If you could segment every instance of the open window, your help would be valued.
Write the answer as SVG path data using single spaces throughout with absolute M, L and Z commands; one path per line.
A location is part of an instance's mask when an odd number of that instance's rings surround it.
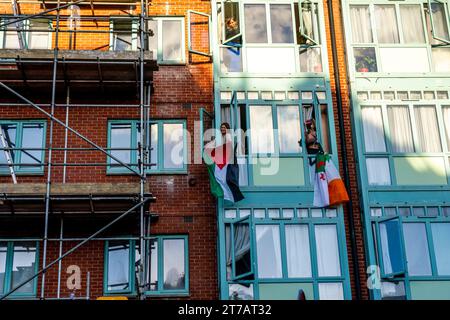
M 240 15 L 239 6 L 239 2 L 227 1 L 222 1 L 218 6 L 218 16 L 219 38 L 221 43 L 228 46 L 233 47 L 242 47 L 242 32 Z
M 252 242 L 253 234 L 251 224 L 251 216 L 249 216 L 231 223 L 226 226 L 226 249 L 227 267 L 229 278 L 232 281 L 253 279 L 254 271 L 254 263 L 252 247 Z
M 428 0 L 428 13 L 430 21 L 431 33 L 434 40 L 437 40 L 437 43 L 433 43 L 435 41 L 429 41 L 434 44 L 450 44 L 449 21 L 449 13 L 446 8 L 446 4 L 440 0 Z
M 307 0 L 299 0 L 299 19 L 300 23 L 299 30 L 301 37 L 300 44 L 312 45 L 311 46 L 320 44 L 319 16 L 318 13 L 318 4 Z
M 191 10 L 187 10 L 188 22 L 188 49 L 190 53 L 196 54 L 204 56 L 211 57 L 212 56 L 211 49 L 210 32 L 211 24 L 211 16 L 205 13 L 200 12 Z
M 378 258 L 381 263 L 381 274 L 382 278 L 393 278 L 396 276 L 403 275 L 406 269 L 406 265 L 404 257 L 404 251 L 402 242 L 401 225 L 399 218 L 396 217 L 387 219 L 377 223 L 377 235 Z

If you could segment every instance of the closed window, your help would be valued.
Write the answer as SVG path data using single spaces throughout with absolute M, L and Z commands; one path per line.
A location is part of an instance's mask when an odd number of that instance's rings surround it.
M 133 277 L 133 271 L 130 265 L 132 260 L 131 241 L 109 241 L 107 249 L 107 291 L 111 293 L 116 292 L 129 292 L 133 291 L 131 278 Z
M 336 225 L 315 225 L 315 234 L 316 244 L 317 260 L 318 276 L 341 276 L 340 258 L 338 239 L 337 234 Z
M 250 106 L 250 118 L 251 140 L 251 145 L 252 153 L 273 153 L 275 149 L 274 146 L 273 128 L 272 111 L 272 106 Z
M 184 44 L 183 40 L 184 28 L 183 21 L 179 19 L 175 20 L 162 20 L 162 26 L 161 24 L 162 31 L 161 35 L 162 39 L 162 60 L 167 62 L 172 61 L 177 62 L 184 61 L 184 51 L 183 53 Z
M 400 11 L 402 23 L 403 38 L 405 43 L 425 43 L 425 37 L 422 19 L 422 13 L 420 5 L 400 5 Z
M 273 43 L 294 43 L 294 37 L 292 21 L 292 8 L 290 4 L 271 4 L 270 7 L 271 29 Z
M 415 106 L 414 108 L 417 134 L 418 136 L 418 146 L 419 152 L 442 152 L 441 142 L 441 138 L 439 132 L 436 110 L 435 106 Z
M 446 276 L 450 275 L 450 223 L 432 223 L 431 226 L 432 235 L 434 250 L 436 261 L 437 274 L 439 275 Z
M 299 106 L 278 106 L 277 109 L 278 132 L 280 153 L 297 153 L 301 152 L 300 142 L 301 138 Z
M 386 147 L 384 137 L 383 121 L 382 116 L 382 112 L 381 107 L 373 106 L 368 106 L 361 109 L 363 125 L 364 134 L 364 138 L 365 148 L 366 152 L 386 152 Z
M 29 28 L 31 31 L 28 36 L 28 44 L 29 49 L 51 49 L 52 32 L 50 31 L 52 28 L 51 21 L 46 19 L 29 19 Z
M 391 141 L 392 148 L 393 152 L 414 152 L 414 148 L 412 132 L 410 119 L 409 110 L 408 106 L 389 106 L 387 110 L 388 112 L 388 119 L 390 131 Z
M 378 41 L 380 43 L 400 43 L 399 37 L 395 7 L 394 5 L 374 5 L 375 13 L 375 18 L 377 31 Z
M 428 244 L 425 225 L 424 223 L 403 223 L 403 230 L 405 245 L 407 267 L 409 275 L 414 276 L 424 276 L 432 274 Z
M 267 43 L 268 41 L 267 25 L 266 14 L 266 6 L 263 4 L 244 4 L 245 24 L 245 38 L 247 43 Z
M 288 277 L 293 278 L 311 277 L 311 261 L 310 252 L 309 231 L 307 225 L 285 225 L 286 249 L 288 273 Z
M 369 6 L 350 6 L 350 15 L 352 30 L 352 39 L 354 43 L 373 43 L 373 35 L 371 23 L 369 10 Z
M 255 229 L 256 231 L 257 254 L 258 272 L 258 278 L 280 278 L 282 277 L 280 236 L 279 227 L 278 225 L 257 225 Z

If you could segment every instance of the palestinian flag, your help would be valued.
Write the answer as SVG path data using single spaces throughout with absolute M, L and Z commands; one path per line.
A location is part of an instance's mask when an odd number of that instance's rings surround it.
M 316 156 L 314 186 L 314 206 L 319 207 L 334 206 L 350 201 L 344 184 L 331 158 L 328 154 L 319 154 Z
M 224 199 L 232 202 L 236 202 L 245 199 L 239 188 L 239 169 L 238 164 L 234 161 L 234 155 L 232 142 L 228 142 L 218 147 L 210 147 L 206 146 L 203 154 L 203 158 L 207 166 L 210 182 L 211 192 L 215 197 L 219 198 L 223 197 Z

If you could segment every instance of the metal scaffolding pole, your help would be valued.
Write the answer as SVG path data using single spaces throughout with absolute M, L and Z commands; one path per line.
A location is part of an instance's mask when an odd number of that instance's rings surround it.
M 60 232 L 59 251 L 59 257 L 61 257 L 62 256 L 63 246 L 64 224 L 63 226 L 64 219 L 62 215 L 60 218 Z M 61 279 L 62 265 L 62 261 L 61 259 L 58 263 L 58 269 L 57 296 L 58 300 L 60 298 L 61 284 Z

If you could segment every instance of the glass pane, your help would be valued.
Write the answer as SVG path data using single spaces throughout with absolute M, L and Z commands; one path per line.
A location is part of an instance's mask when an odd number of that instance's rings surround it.
M 221 48 L 221 71 L 224 72 L 241 72 L 243 71 L 242 66 L 242 58 L 241 49 L 239 48 Z
M 181 290 L 185 289 L 185 260 L 184 239 L 164 239 L 163 242 L 164 262 L 163 260 L 164 280 L 163 289 L 168 290 Z
M 294 209 L 282 209 L 282 214 L 283 218 L 293 218 L 294 216 Z
M 111 139 L 110 143 L 112 148 L 126 148 L 131 149 L 131 124 L 111 124 Z M 121 161 L 127 164 L 131 163 L 131 150 L 111 150 L 110 153 L 115 157 Z M 111 164 L 117 163 L 115 160 L 111 159 Z
M 391 220 L 380 223 L 379 226 L 381 249 L 382 258 L 383 262 L 384 274 L 387 275 L 399 273 L 404 271 L 403 266 L 403 262 L 401 242 L 399 226 L 399 222 L 396 218 L 395 220 Z
M 411 209 L 408 207 L 399 207 L 398 210 L 399 215 L 402 216 L 410 216 L 411 214 Z
M 382 282 L 381 285 L 381 290 L 382 300 L 406 300 L 406 296 L 404 282 Z
M 350 6 L 350 16 L 352 28 L 352 37 L 353 43 L 373 43 L 373 37 L 370 17 L 369 8 L 368 6 Z
M 290 4 L 271 4 L 270 7 L 271 27 L 272 35 L 272 43 L 294 43 L 294 38 L 292 20 L 292 10 Z
M 152 171 L 157 169 L 158 159 L 158 124 L 151 124 L 150 127 L 150 149 L 151 147 L 150 154 L 149 163 L 153 164 L 155 164 L 149 167 Z
M 390 135 L 393 152 L 414 152 L 414 147 L 413 143 L 409 110 L 407 106 L 389 106 L 387 110 L 388 112 L 388 119 L 390 131 Z
M 308 216 L 308 209 L 304 208 L 301 208 L 297 209 L 297 214 L 299 218 L 307 218 Z
M 116 51 L 123 51 L 132 50 L 132 25 L 131 21 L 115 21 L 113 26 L 114 30 L 114 44 L 113 49 Z
M 258 268 L 258 274 L 259 278 L 282 278 L 281 257 L 279 226 L 277 225 L 256 225 L 257 258 Z
M 263 4 L 244 4 L 245 26 L 245 39 L 247 43 L 267 43 L 268 41 L 267 33 L 266 10 L 266 6 Z
M 311 264 L 310 251 L 309 234 L 308 225 L 286 225 L 285 229 L 286 237 L 286 251 L 287 259 L 288 277 L 292 278 L 311 277 Z
M 447 100 L 449 98 L 448 93 L 447 91 L 437 91 L 437 99 L 442 100 Z
M 14 250 L 12 270 L 11 277 L 11 288 L 14 288 L 35 274 L 36 260 L 36 244 L 33 242 L 15 242 L 14 245 Z M 35 281 L 31 280 L 25 285 L 19 289 L 14 293 L 28 293 L 30 294 L 34 292 L 34 285 Z
M 309 38 L 302 37 L 301 44 L 307 44 L 320 43 L 319 25 L 318 18 L 318 9 L 317 5 L 312 3 L 302 2 L 301 6 L 301 10 L 303 26 L 302 25 L 303 34 Z M 314 42 L 310 40 L 311 38 Z
M 299 144 L 301 137 L 300 129 L 300 125 L 299 106 L 277 106 L 278 126 L 278 135 L 279 139 L 280 153 L 297 153 L 301 152 L 301 148 Z
M 239 2 L 230 2 L 226 1 L 228 2 L 224 2 L 225 37 L 223 41 L 230 45 L 237 44 L 241 44 L 241 37 L 235 37 L 241 33 L 240 27 L 239 14 Z
M 184 149 L 183 128 L 183 124 L 169 123 L 163 124 L 164 146 L 164 169 L 170 169 L 183 168 L 184 164 Z
M 242 275 L 249 274 L 252 270 L 250 245 L 250 228 L 248 222 L 234 224 L 234 256 L 235 276 L 238 277 Z
M 250 121 L 251 135 L 252 153 L 273 153 L 274 151 L 273 124 L 272 117 L 272 106 L 250 106 Z
M 149 285 L 149 290 L 154 291 L 158 290 L 158 241 L 155 239 L 151 239 L 150 242 L 150 270 L 149 274 L 150 278 Z
M 162 59 L 165 61 L 180 61 L 184 60 L 182 54 L 182 45 L 183 47 L 182 39 L 183 29 L 180 21 L 176 20 L 162 20 Z
M 315 235 L 317 258 L 317 264 L 318 272 L 319 276 L 340 276 L 341 274 L 339 254 L 339 249 L 336 225 L 329 224 L 331 225 L 315 225 Z
M 251 210 L 249 209 L 240 209 L 239 212 L 239 217 L 242 218 L 249 216 L 251 214 Z
M 44 30 L 49 29 L 49 21 L 47 20 L 30 19 L 30 30 L 41 30 L 34 32 L 29 32 L 28 36 L 29 38 L 29 49 L 49 49 L 49 44 L 50 46 L 49 40 L 52 33 L 43 31 Z
M 427 210 L 427 216 L 432 217 L 436 217 L 440 214 L 439 213 L 438 207 L 428 207 Z
M 386 147 L 384 137 L 384 130 L 383 125 L 382 112 L 381 107 L 377 106 L 373 106 L 369 107 L 364 107 L 361 109 L 362 113 L 365 149 L 368 152 L 386 152 Z
M 301 47 L 299 50 L 300 67 L 300 71 L 303 72 L 321 72 L 323 71 L 322 67 L 321 52 L 321 48 L 319 47 Z
M 320 283 L 318 284 L 319 292 L 319 299 L 322 300 L 344 300 L 343 288 L 342 283 Z
M 229 299 L 232 300 L 254 300 L 253 284 L 239 284 L 235 283 L 233 284 L 229 284 Z
M 440 48 L 432 48 L 432 54 L 433 70 L 436 72 L 450 72 L 450 48 L 447 48 L 444 47 Z
M 115 241 L 109 243 L 108 252 L 108 290 L 110 291 L 131 290 L 129 280 L 130 268 L 129 262 L 130 258 L 130 251 L 129 242 L 119 242 Z
M 44 130 L 42 124 L 23 124 L 22 143 L 22 148 L 43 148 Z M 42 150 L 23 150 L 21 156 L 21 164 L 37 164 L 42 163 Z M 26 168 L 34 168 L 29 166 L 23 166 Z
M 439 131 L 436 110 L 434 106 L 414 106 L 415 116 L 416 128 L 418 136 L 418 152 L 441 152 L 442 150 Z
M 367 158 L 366 160 L 367 172 L 367 176 L 369 185 L 390 185 L 391 183 L 389 163 L 388 158 Z
M 5 124 L 1 124 L 0 128 L 4 137 L 6 145 L 4 147 L 1 141 L 0 142 L 0 148 L 4 148 L 5 147 L 9 148 L 13 148 L 17 147 L 15 143 L 16 141 L 16 125 Z M 0 150 L 0 164 L 7 164 L 7 159 L 4 150 Z M 15 159 L 15 151 L 11 151 L 8 153 L 12 162 L 14 163 Z M 7 167 L 0 167 L 0 171 L 3 170 L 7 170 Z M 449 124 L 450 126 L 450 121 Z
M 386 207 L 385 209 L 384 207 L 384 212 L 385 216 L 392 217 L 397 215 L 396 208 L 394 207 Z
M 149 32 L 152 31 L 154 35 L 149 35 L 148 43 L 149 47 L 149 51 L 153 52 L 152 53 L 152 57 L 153 59 L 157 59 L 158 49 L 158 21 L 156 20 L 149 20 L 148 22 L 148 26 Z M 140 47 L 140 43 L 139 42 L 138 47 Z
M 320 106 L 321 126 L 321 133 L 322 145 L 324 152 L 329 153 L 331 152 L 330 143 L 330 139 L 331 141 L 329 126 L 328 109 L 328 105 L 322 104 Z
M 381 217 L 382 215 L 382 209 L 380 208 L 371 208 L 370 211 L 370 215 L 373 217 Z
M 399 38 L 397 24 L 397 20 L 394 5 L 375 5 L 375 16 L 377 35 L 378 39 L 378 43 L 399 43 Z
M 271 218 L 279 218 L 280 216 L 280 210 L 278 209 L 268 209 L 268 217 Z
M 447 149 L 450 150 L 450 106 L 442 106 L 443 120 L 445 128 L 446 135 L 447 141 Z
M 337 210 L 335 209 L 326 209 L 325 216 L 328 218 L 333 218 L 337 217 Z
M 432 223 L 431 226 L 433 241 L 434 251 L 436 259 L 436 263 L 437 271 L 438 275 L 450 275 L 450 223 Z
M 422 19 L 422 14 L 420 5 L 400 5 L 400 11 L 402 23 L 403 36 L 405 43 L 425 43 L 425 38 L 424 31 Z
M 255 218 L 261 218 L 261 219 L 265 218 L 265 209 L 254 209 L 253 212 Z
M 378 71 L 377 66 L 375 48 L 371 47 L 360 48 L 358 47 L 359 48 L 354 48 L 355 70 L 355 71 L 360 72 L 376 72 Z
M 413 215 L 419 217 L 424 217 L 425 215 L 425 208 L 423 207 L 414 207 L 413 210 Z
M 10 24 L 6 27 L 8 31 L 4 32 L 3 47 L 5 49 L 19 49 L 20 47 L 19 37 L 18 34 L 16 30 L 17 26 L 20 30 L 24 30 L 24 26 L 23 22 L 19 22 L 19 23 Z M 12 20 L 6 19 L 1 21 L 3 22 L 9 22 Z M 21 35 L 24 35 L 23 31 Z
M 409 275 L 416 276 L 414 275 L 420 276 L 431 275 L 431 268 L 426 231 L 424 223 L 403 223 L 403 229 L 405 244 L 406 255 L 408 270 Z
M 7 243 L 5 242 L 0 242 L 0 293 L 1 295 L 4 291 L 5 277 L 6 269 L 7 249 Z
M 431 12 L 433 20 L 434 30 L 434 36 L 441 39 L 445 39 L 450 40 L 448 25 L 448 21 L 445 14 L 445 4 L 436 2 L 437 1 L 432 1 L 431 6 Z M 433 40 L 431 44 L 437 44 L 442 43 L 437 40 Z M 431 33 L 430 39 L 433 39 L 433 35 Z
M 229 209 L 225 210 L 225 218 L 232 219 L 236 218 L 236 209 Z
M 322 216 L 322 209 L 311 209 L 311 217 L 316 218 L 321 218 Z

